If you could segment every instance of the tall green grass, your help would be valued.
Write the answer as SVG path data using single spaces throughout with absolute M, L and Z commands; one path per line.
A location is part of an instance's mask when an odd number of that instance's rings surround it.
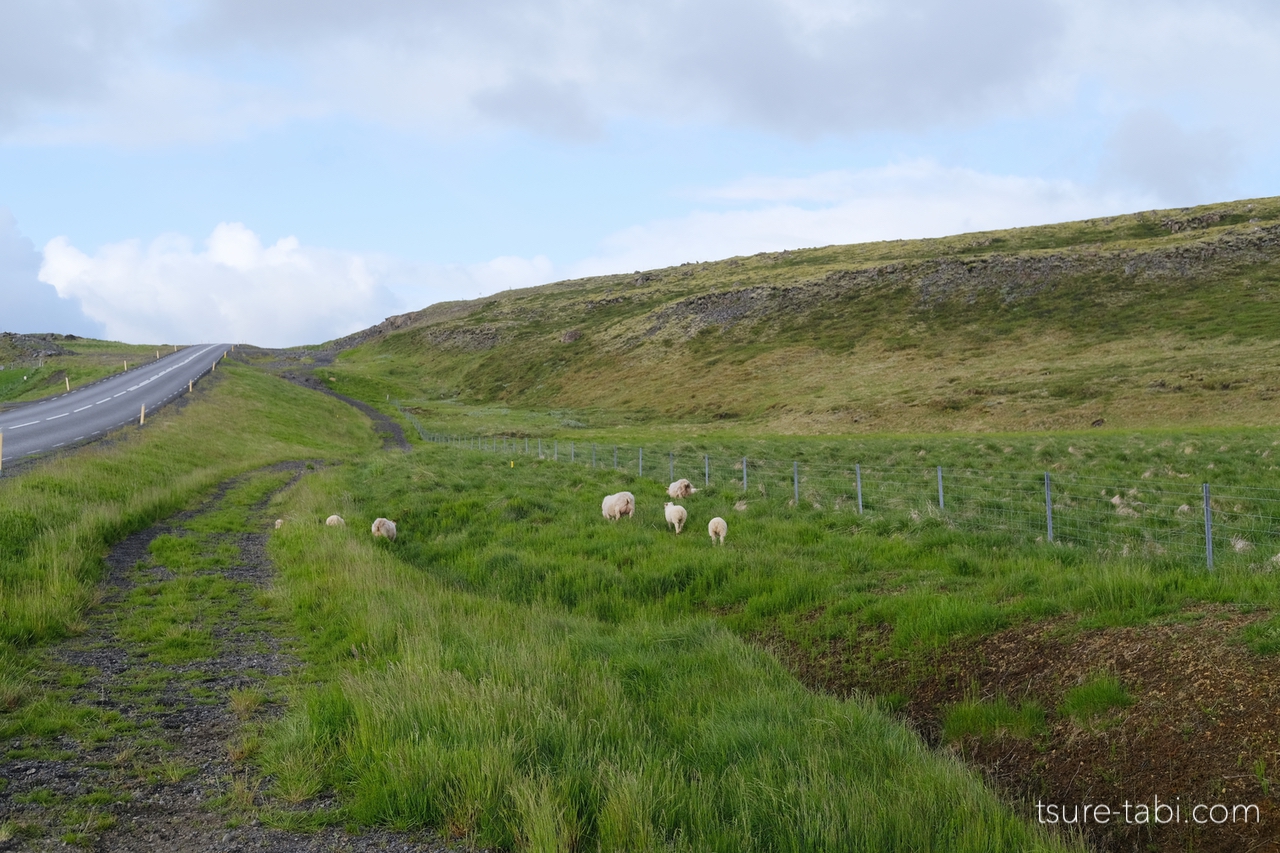
M 180 410 L 162 409 L 143 429 L 125 428 L 98 444 L 40 462 L 0 480 L 0 660 L 15 649 L 63 636 L 75 628 L 101 577 L 107 545 L 180 509 L 227 477 L 282 460 L 316 457 L 342 460 L 377 446 L 364 417 L 345 405 L 250 369 L 230 365 Z
M 313 672 L 325 685 L 304 688 L 264 747 L 263 760 L 281 796 L 299 801 L 330 787 L 345 795 L 340 819 L 402 827 L 431 826 L 491 846 L 529 850 L 684 850 L 713 851 L 892 850 L 978 851 L 1047 849 L 1055 846 L 1005 808 L 960 763 L 934 753 L 867 703 L 834 699 L 804 691 L 775 661 L 704 617 L 639 612 L 595 614 L 542 599 L 555 567 L 571 572 L 580 555 L 546 540 L 506 559 L 514 526 L 565 532 L 547 495 L 571 503 L 572 486 L 525 494 L 522 504 L 491 481 L 489 490 L 434 470 L 449 458 L 420 454 L 411 465 L 381 458 L 353 477 L 331 471 L 302 481 L 282 505 L 287 522 L 270 547 L 281 574 L 277 594 L 305 640 Z M 466 547 L 419 562 L 402 543 L 373 542 L 364 517 L 384 509 L 399 517 L 411 543 L 495 541 L 499 550 L 479 556 L 494 583 L 454 575 Z M 428 528 L 384 500 L 366 503 L 368 484 L 403 473 L 423 506 L 437 505 L 443 524 Z M 609 538 L 621 537 L 616 554 L 641 558 L 625 525 L 610 526 L 596 516 L 598 558 L 614 550 Z M 703 549 L 685 562 L 683 572 L 723 554 L 687 535 L 680 544 Z M 339 507 L 351 513 L 346 529 L 321 527 L 320 520 Z M 545 561 L 531 574 L 518 568 L 524 559 Z
M 355 529 L 365 529 L 376 516 L 394 518 L 401 527 L 395 549 L 400 558 L 456 588 L 523 604 L 538 604 L 607 621 L 713 613 L 736 632 L 749 636 L 779 632 L 817 647 L 841 638 L 862 649 L 868 631 L 895 653 L 989 633 L 1026 620 L 1069 613 L 1092 625 L 1140 624 L 1201 601 L 1274 607 L 1280 601 L 1268 563 L 1228 562 L 1211 574 L 1196 566 L 1115 558 L 1028 542 L 999 531 L 957 529 L 936 516 L 907 517 L 885 531 L 808 505 L 792 506 L 787 495 L 751 499 L 743 512 L 735 509 L 741 493 L 712 486 L 683 501 L 691 516 L 685 534 L 669 534 L 661 509 L 667 497 L 660 483 L 627 473 L 427 446 L 404 458 L 381 457 L 348 470 L 342 514 Z M 634 491 L 639 505 L 636 518 L 610 524 L 600 516 L 601 496 L 623 489 Z M 713 515 L 728 520 L 728 547 L 712 549 L 705 526 Z

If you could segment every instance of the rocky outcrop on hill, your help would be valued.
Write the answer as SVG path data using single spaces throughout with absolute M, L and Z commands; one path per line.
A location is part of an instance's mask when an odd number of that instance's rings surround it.
M 650 314 L 644 331 L 631 337 L 631 342 L 658 336 L 675 335 L 688 338 L 713 325 L 728 330 L 743 322 L 800 315 L 849 296 L 888 290 L 906 290 L 915 309 L 937 308 L 948 303 L 972 304 L 982 299 L 996 299 L 1007 305 L 1053 290 L 1064 283 L 1085 278 L 1135 284 L 1144 279 L 1209 279 L 1234 267 L 1280 259 L 1280 226 L 1272 226 L 1243 233 L 1232 233 L 1213 239 L 1142 252 L 1130 250 L 1076 250 L 1006 255 L 998 253 L 972 258 L 948 258 L 891 264 L 864 269 L 834 271 L 819 279 L 755 286 L 696 295 L 663 306 Z
M 60 345 L 61 343 L 79 340 L 76 335 L 44 334 L 21 334 L 3 331 L 0 335 L 0 360 L 17 360 L 68 354 L 73 352 Z

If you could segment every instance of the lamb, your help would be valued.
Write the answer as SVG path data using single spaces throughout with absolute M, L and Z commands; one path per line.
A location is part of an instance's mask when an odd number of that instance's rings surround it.
M 275 529 L 279 529 L 283 527 L 284 523 L 284 519 L 277 519 L 275 522 Z
M 699 490 L 695 489 L 689 480 L 682 478 L 670 484 L 667 491 L 669 496 L 674 500 L 688 497 Z
M 604 518 L 611 520 L 617 520 L 624 515 L 633 518 L 635 507 L 635 499 L 632 493 L 625 491 L 606 496 L 602 503 L 602 513 Z
M 669 526 L 674 525 L 676 534 L 680 533 L 688 517 L 687 511 L 682 507 L 667 501 L 664 506 L 666 520 Z
M 723 518 L 719 517 L 715 517 L 708 523 L 708 532 L 711 538 L 713 546 L 719 539 L 719 544 L 723 545 L 727 530 L 727 524 Z
M 377 518 L 372 525 L 372 533 L 374 537 L 384 537 L 391 541 L 396 540 L 396 526 L 394 522 L 385 518 Z
M 325 522 L 326 526 L 337 527 L 345 527 L 345 522 L 341 517 L 335 514 L 328 517 Z

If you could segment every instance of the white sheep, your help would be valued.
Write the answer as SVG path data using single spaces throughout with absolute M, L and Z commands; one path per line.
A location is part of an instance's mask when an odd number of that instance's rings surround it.
M 281 529 L 284 524 L 284 519 L 277 519 L 275 522 L 275 529 Z
M 635 499 L 632 493 L 625 491 L 606 496 L 602 503 L 602 513 L 604 518 L 611 520 L 617 520 L 623 515 L 633 517 L 635 506 Z
M 722 517 L 715 517 L 708 523 L 708 532 L 711 538 L 713 545 L 717 543 L 717 537 L 722 546 L 727 532 L 727 523 Z
M 385 518 L 377 518 L 372 525 L 372 533 L 374 537 L 383 537 L 393 541 L 396 539 L 396 526 L 394 522 Z
M 670 484 L 668 488 L 668 494 L 673 500 L 686 498 L 699 490 L 695 489 L 689 480 L 682 478 Z
M 688 517 L 687 511 L 682 507 L 667 501 L 664 506 L 665 517 L 669 526 L 674 525 L 676 533 L 680 533 Z
M 345 527 L 345 521 L 339 516 L 335 514 L 328 517 L 325 522 L 326 526 L 337 527 Z

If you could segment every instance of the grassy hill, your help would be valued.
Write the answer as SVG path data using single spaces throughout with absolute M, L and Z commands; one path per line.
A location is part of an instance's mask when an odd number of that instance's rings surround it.
M 562 282 L 469 301 L 434 305 L 330 345 L 342 351 L 326 370 L 336 389 L 367 400 L 428 399 L 576 412 L 573 419 L 591 425 L 732 422 L 753 432 L 832 433 L 1077 429 L 1102 419 L 1108 427 L 1250 425 L 1275 422 L 1280 388 L 1280 199 L 1272 198 L 950 237 L 805 249 Z

